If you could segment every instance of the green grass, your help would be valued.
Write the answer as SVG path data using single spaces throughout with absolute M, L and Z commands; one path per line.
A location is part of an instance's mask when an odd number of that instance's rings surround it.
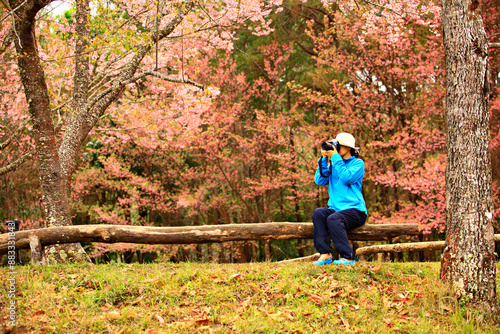
M 468 309 L 458 304 L 447 287 L 439 279 L 439 263 L 418 263 L 362 264 L 352 267 L 314 266 L 310 263 L 279 264 L 275 263 L 232 264 L 192 263 L 156 263 L 150 264 L 65 265 L 48 267 L 17 266 L 16 285 L 17 332 L 42 333 L 331 333 L 500 333 L 498 318 L 486 317 L 478 311 Z M 0 319 L 5 327 L 7 298 L 2 297 Z M 0 268 L 0 277 L 8 277 L 8 268 Z M 7 285 L 1 285 L 0 296 L 7 296 Z

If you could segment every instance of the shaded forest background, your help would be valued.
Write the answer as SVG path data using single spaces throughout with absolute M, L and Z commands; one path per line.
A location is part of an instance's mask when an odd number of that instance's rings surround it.
M 283 2 L 283 9 L 270 13 L 272 33 L 260 34 L 260 22 L 249 22 L 244 26 L 220 27 L 221 35 L 229 30 L 237 36 L 228 48 L 203 48 L 204 39 L 187 37 L 169 41 L 181 51 L 171 57 L 177 65 L 167 70 L 206 85 L 206 89 L 168 83 L 152 78 L 145 78 L 129 85 L 121 97 L 102 118 L 84 144 L 72 190 L 73 224 L 120 224 L 154 226 L 173 226 L 252 223 L 280 221 L 299 222 L 310 221 L 314 208 L 327 205 L 327 188 L 315 186 L 313 179 L 321 142 L 343 131 L 354 134 L 366 167 L 363 190 L 369 213 L 368 223 L 418 223 L 427 240 L 443 239 L 444 231 L 446 141 L 444 52 L 442 42 L 440 3 L 431 1 L 413 3 L 393 1 L 385 6 L 350 3 L 290 0 Z M 310 242 L 275 241 L 196 246 L 159 246 L 93 244 L 84 246 L 95 261 L 108 261 L 120 254 L 124 261 L 151 259 L 161 254 L 174 260 L 251 261 L 292 257 L 313 251 Z M 49 78 L 55 124 L 66 117 L 64 105 L 71 91 L 72 67 L 72 23 L 74 11 L 70 9 L 60 16 L 47 11 L 39 22 L 39 46 Z M 19 218 L 22 229 L 44 227 L 45 223 L 36 163 L 34 158 L 12 172 L 0 175 L 0 220 Z M 2 54 L 0 78 L 0 142 L 4 143 L 26 119 L 27 107 L 18 77 L 14 52 Z M 500 208 L 500 47 L 490 50 L 491 126 L 496 233 Z M 97 6 L 91 22 L 93 36 L 109 35 L 108 26 L 130 19 L 127 8 Z M 33 147 L 29 125 L 18 138 L 0 151 L 0 168 Z M 491 43 L 500 38 L 500 2 L 496 0 L 482 1 L 484 22 Z M 116 37 L 114 48 L 95 51 L 90 66 L 103 58 L 127 54 L 127 44 L 133 42 L 133 32 Z

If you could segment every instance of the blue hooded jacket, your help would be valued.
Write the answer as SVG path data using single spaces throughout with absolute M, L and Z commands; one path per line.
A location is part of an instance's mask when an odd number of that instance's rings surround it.
M 367 213 L 366 205 L 361 191 L 362 187 L 362 180 L 364 176 L 364 161 L 353 156 L 344 160 L 339 154 L 335 154 L 331 157 L 332 169 L 332 173 L 327 177 L 322 177 L 318 166 L 315 176 L 315 183 L 320 186 L 328 185 L 329 196 L 328 207 L 336 212 L 348 209 L 355 209 Z M 320 162 L 322 174 L 327 176 L 329 172 L 328 158 L 319 158 L 318 162 Z

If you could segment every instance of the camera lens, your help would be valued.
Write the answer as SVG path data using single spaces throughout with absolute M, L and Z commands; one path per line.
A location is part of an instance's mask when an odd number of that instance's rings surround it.
M 321 146 L 321 149 L 325 151 L 332 150 L 333 150 L 333 149 L 332 145 L 328 142 L 323 142 Z

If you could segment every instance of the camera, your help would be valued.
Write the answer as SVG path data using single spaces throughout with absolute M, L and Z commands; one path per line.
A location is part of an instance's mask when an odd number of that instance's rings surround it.
M 20 223 L 18 219 L 14 219 L 13 221 L 6 221 L 6 225 L 8 226 L 10 225 L 14 225 L 14 231 L 19 231 Z
M 335 148 L 339 153 L 340 149 L 340 143 L 335 139 L 331 139 L 333 140 L 323 142 L 321 145 L 321 149 L 325 151 L 331 151 Z

